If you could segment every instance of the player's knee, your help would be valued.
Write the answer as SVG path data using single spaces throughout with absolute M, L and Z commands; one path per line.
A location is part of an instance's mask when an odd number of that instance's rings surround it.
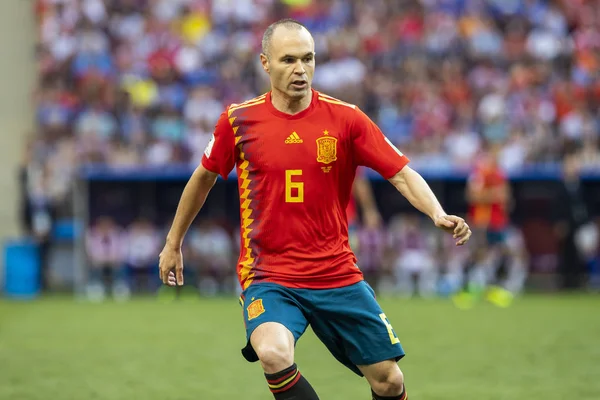
M 293 352 L 283 343 L 260 343 L 255 350 L 262 365 L 266 373 L 273 373 L 281 371 L 289 367 L 293 364 Z
M 374 378 L 377 378 L 371 381 L 372 388 L 379 396 L 395 396 L 400 394 L 404 387 L 404 377 L 402 372 L 396 364 L 395 367 L 390 367 L 383 371 Z

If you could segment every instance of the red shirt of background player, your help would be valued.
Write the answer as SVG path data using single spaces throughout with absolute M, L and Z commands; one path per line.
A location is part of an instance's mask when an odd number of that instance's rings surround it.
M 204 154 L 202 164 L 205 168 L 224 177 L 236 166 L 240 196 L 241 236 L 241 251 L 237 268 L 239 280 L 243 289 L 256 282 L 274 282 L 290 288 L 332 288 L 350 285 L 364 279 L 356 263 L 356 258 L 348 243 L 348 225 L 346 210 L 352 194 L 352 187 L 357 167 L 362 165 L 373 169 L 389 180 L 410 161 L 388 141 L 376 125 L 359 108 L 313 90 L 311 105 L 305 110 L 292 116 L 273 108 L 269 92 L 245 103 L 229 106 L 217 123 L 213 137 Z
M 474 227 L 483 228 L 498 231 L 505 229 L 508 223 L 508 214 L 506 204 L 499 201 L 486 204 L 482 203 L 472 203 L 469 207 L 469 215 L 471 222 Z M 507 184 L 507 179 L 504 173 L 499 166 L 486 163 L 477 166 L 469 178 L 469 184 L 474 186 L 476 190 L 498 188 Z

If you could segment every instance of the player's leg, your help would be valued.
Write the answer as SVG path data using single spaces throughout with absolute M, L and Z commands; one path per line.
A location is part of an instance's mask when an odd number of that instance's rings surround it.
M 375 299 L 374 292 L 366 282 L 360 282 L 356 284 L 342 288 L 327 290 L 313 291 L 305 296 L 305 301 L 310 301 L 313 311 L 311 315 L 311 325 L 315 333 L 338 361 L 360 376 L 366 376 L 373 393 L 373 399 L 404 399 L 404 378 L 396 362 L 404 356 L 404 351 L 387 317 Z
M 308 323 L 301 306 L 295 299 L 291 291 L 279 285 L 271 284 L 257 284 L 251 286 L 242 293 L 241 300 L 243 304 L 247 338 L 248 342 L 242 353 L 247 360 L 251 362 L 260 361 L 270 390 L 276 400 L 318 400 L 318 396 L 310 384 L 298 369 L 294 361 L 294 354 L 295 344 L 307 328 Z
M 390 359 L 370 365 L 359 365 L 358 367 L 369 383 L 371 387 L 372 400 L 388 399 L 393 400 L 406 400 L 408 397 L 404 385 L 404 376 L 395 359 Z
M 452 296 L 452 300 L 457 307 L 463 309 L 468 309 L 473 307 L 477 299 L 484 289 L 486 278 L 486 274 L 485 261 L 488 250 L 486 231 L 483 227 L 473 228 L 471 251 L 464 265 L 461 288 Z
M 493 304 L 499 307 L 507 307 L 512 303 L 513 295 L 506 287 L 506 283 L 508 274 L 509 253 L 506 241 L 506 233 L 503 229 L 495 231 L 491 230 L 487 232 L 487 239 L 489 246 L 488 259 L 487 264 L 489 267 L 490 278 L 486 292 L 486 299 Z

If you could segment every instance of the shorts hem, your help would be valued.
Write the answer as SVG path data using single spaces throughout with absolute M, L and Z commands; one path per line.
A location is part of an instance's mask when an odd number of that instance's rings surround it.
M 259 324 L 255 326 L 250 329 L 246 329 L 247 341 L 245 347 L 241 349 L 242 354 L 245 359 L 249 362 L 253 363 L 254 362 L 259 361 L 259 358 L 250 342 L 250 338 L 253 332 L 260 326 L 265 323 L 272 322 L 280 324 L 284 326 L 287 330 L 291 332 L 294 339 L 294 346 L 300 338 L 296 336 L 293 331 L 290 327 L 286 326 L 286 324 L 280 321 L 272 319 L 273 320 L 269 320 L 263 321 Z

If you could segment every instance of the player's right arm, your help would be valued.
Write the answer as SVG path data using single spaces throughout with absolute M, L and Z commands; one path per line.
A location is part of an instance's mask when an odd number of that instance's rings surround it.
M 159 257 L 159 263 L 160 277 L 163 282 L 171 286 L 183 284 L 183 264 L 181 250 L 184 238 L 187 231 L 203 205 L 219 174 L 225 179 L 235 164 L 236 156 L 234 135 L 226 113 L 224 112 L 217 123 L 213 136 L 206 149 L 201 163 L 195 170 L 187 183 L 181 196 L 173 222 L 166 239 L 166 243 Z

